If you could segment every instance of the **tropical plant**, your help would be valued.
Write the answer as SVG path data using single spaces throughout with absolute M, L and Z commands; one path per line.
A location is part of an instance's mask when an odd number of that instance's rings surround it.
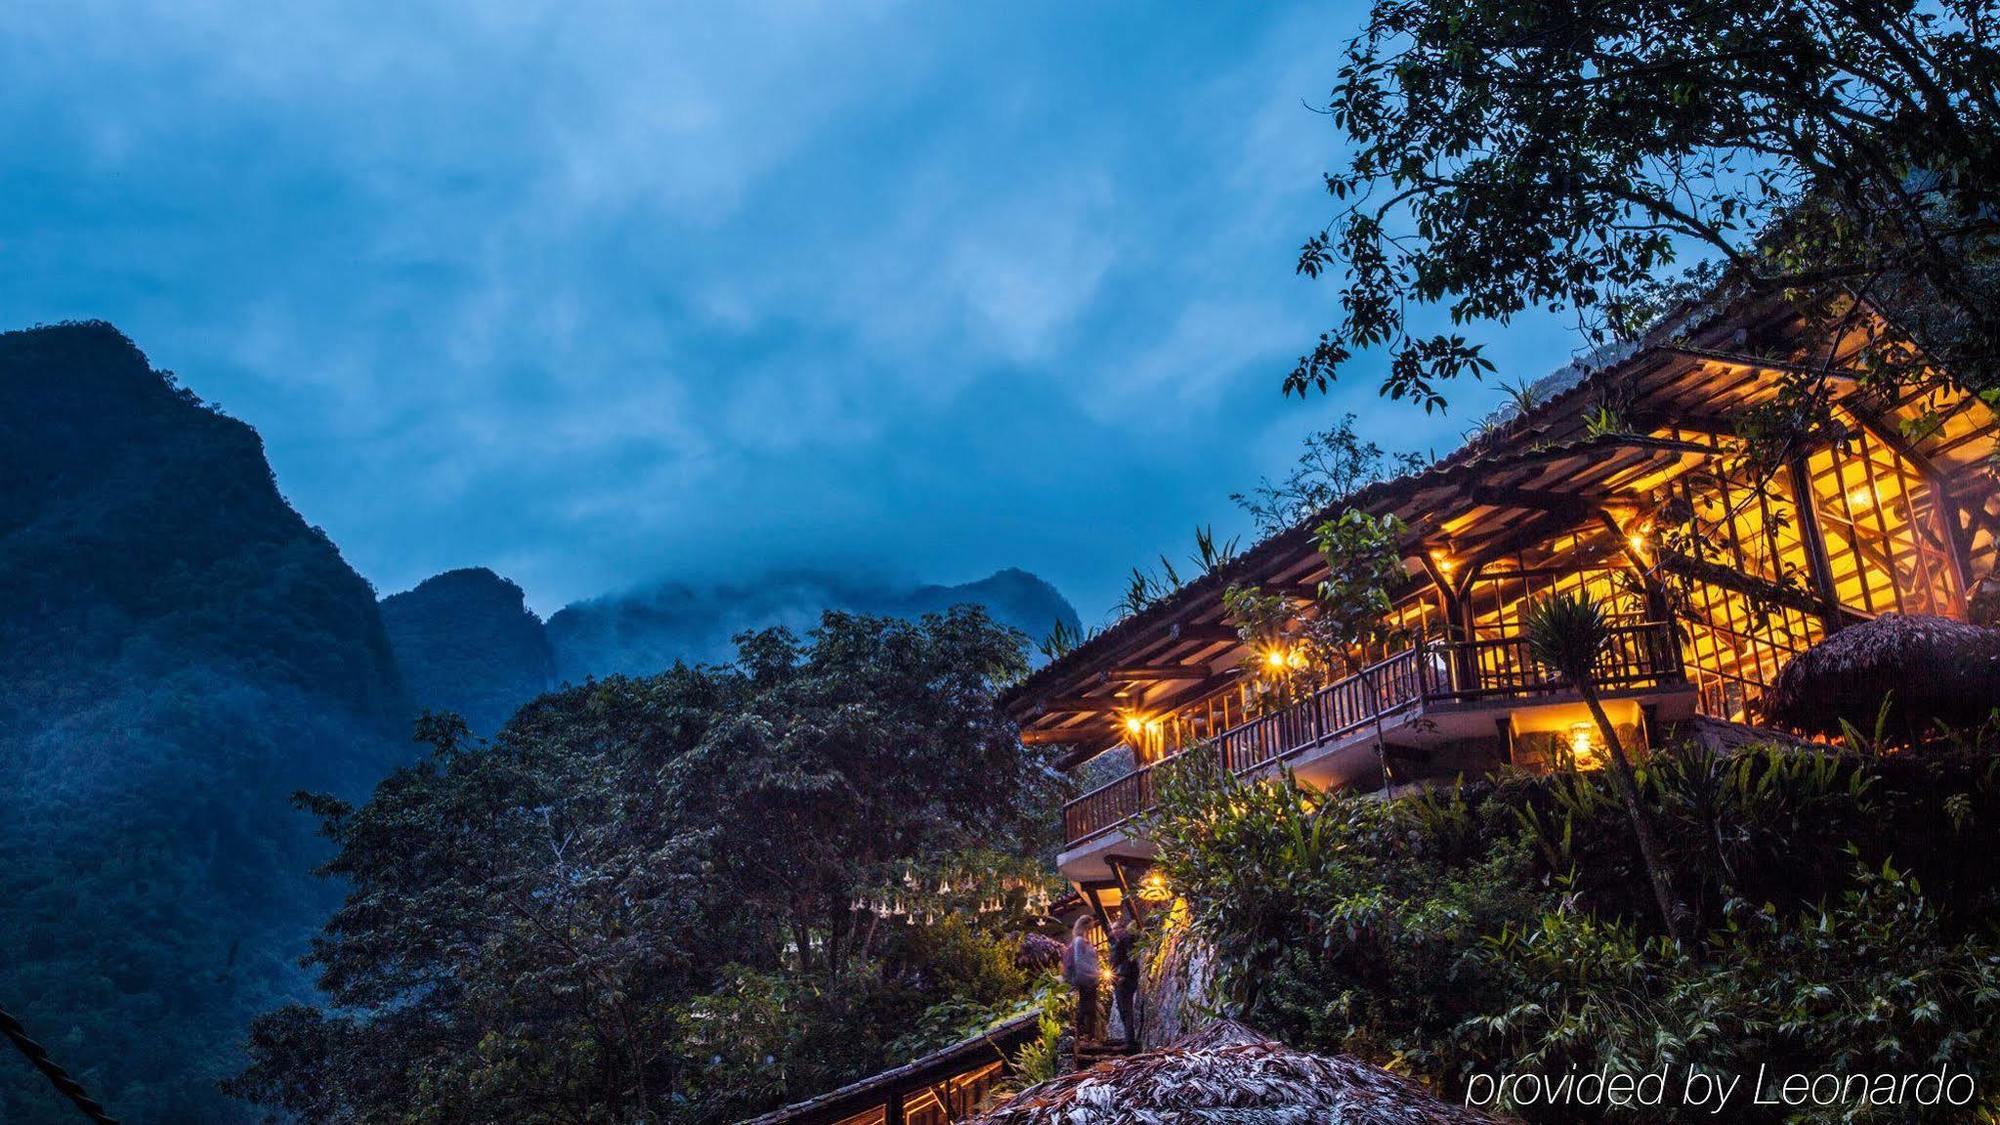
M 1237 556 L 1239 539 L 1235 536 L 1225 541 L 1218 541 L 1211 525 L 1195 528 L 1196 552 L 1192 559 L 1204 575 L 1213 573 L 1234 561 Z
M 1622 415 L 1609 405 L 1600 403 L 1585 414 L 1585 435 L 1594 438 L 1630 432 L 1630 427 Z
M 1596 685 L 1597 666 L 1609 643 L 1610 627 L 1601 606 L 1583 594 L 1559 593 L 1531 604 L 1524 614 L 1523 629 L 1531 655 L 1577 692 L 1591 713 L 1612 765 L 1614 780 L 1640 850 L 1663 919 L 1670 935 L 1677 941 L 1684 941 L 1686 908 L 1678 898 L 1649 812 L 1641 803 L 1632 766 L 1616 730 L 1605 711 Z
M 1770 1072 L 1873 1076 L 1882 1073 L 1962 1072 L 1973 1089 L 1956 1104 L 1891 1101 L 1883 1112 L 1849 1094 L 1831 1104 L 1804 1105 L 1785 1120 L 1812 1122 L 1875 1120 L 1951 1122 L 1978 1119 L 1995 1104 L 1982 1081 L 2000 1061 L 2000 949 L 1986 933 L 1952 934 L 1915 879 L 1891 865 L 1851 864 L 1851 886 L 1832 902 L 1791 912 L 1734 899 L 1725 925 L 1711 935 L 1709 957 L 1697 958 L 1667 940 L 1645 942 L 1625 923 L 1576 912 L 1550 912 L 1526 927 L 1511 927 L 1488 939 L 1479 955 L 1513 1004 L 1462 1024 L 1467 1048 L 1508 1061 L 1516 1070 L 1558 1074 L 1574 1066 L 1642 1075 L 1666 1067 L 1729 1076 Z M 1671 1120 L 1711 1115 L 1712 1107 L 1683 1105 L 1657 1111 Z M 1746 1092 L 1732 1099 L 1733 1117 L 1744 1117 L 1750 1100 Z M 1500 1106 L 1533 1113 L 1533 1106 Z
M 1134 616 L 1182 588 L 1187 582 L 1171 558 L 1163 554 L 1158 557 L 1157 571 L 1134 566 L 1129 575 L 1126 592 L 1116 608 L 1121 616 Z M 1238 539 L 1218 540 L 1211 526 L 1198 526 L 1194 529 L 1195 551 L 1189 558 L 1201 576 L 1212 574 L 1229 565 L 1237 557 Z
M 1054 661 L 1062 658 L 1091 640 L 1101 631 L 1095 627 L 1070 626 L 1065 620 L 1057 619 L 1036 646 L 1037 650 L 1046 660 Z
M 1813 748 L 1763 746 L 1732 754 L 1663 752 L 1638 778 L 1686 893 L 1702 905 L 1689 944 L 1663 937 L 1615 777 L 1608 771 L 1504 774 L 1449 789 L 1386 800 L 1309 790 L 1288 777 L 1249 783 L 1197 754 L 1159 772 L 1160 802 L 1149 826 L 1187 931 L 1176 939 L 1213 949 L 1217 985 L 1197 1006 L 1240 1018 L 1304 1050 L 1348 1052 L 1424 1079 L 1452 1097 L 1473 1074 L 1686 1068 L 1754 1075 L 1758 1065 L 1805 1072 L 1931 1071 L 1941 1065 L 1973 1076 L 1981 1092 L 1975 1107 L 1889 1107 L 1866 1119 L 1952 1121 L 1995 1109 L 1989 1085 L 2000 1069 L 2000 954 L 1988 925 L 2000 893 L 1987 853 L 2000 845 L 2000 767 L 1987 754 L 1943 752 L 1871 758 Z M 1649 1109 L 1643 1120 L 1716 1120 L 1709 1107 L 1669 1104 Z M 1513 1106 L 1529 1122 L 1574 1122 L 1576 1106 Z M 1849 1120 L 1853 1106 L 1809 1111 L 1803 1121 Z
M 1528 414 L 1540 407 L 1547 397 L 1537 384 L 1532 384 L 1523 379 L 1510 382 L 1502 382 L 1501 388 L 1507 399 L 1506 405 L 1516 417 Z
M 1318 586 L 1318 597 L 1308 631 L 1319 654 L 1355 672 L 1360 662 L 1357 655 L 1366 645 L 1387 643 L 1396 634 L 1389 621 L 1397 590 L 1407 582 L 1401 547 L 1409 528 L 1393 514 L 1376 517 L 1351 508 L 1315 528 L 1315 544 L 1328 572 Z
M 1039 1007 L 1036 1036 L 1019 1047 L 1010 1061 L 1012 1072 L 1002 1083 L 1002 1092 L 1015 1092 L 1054 1078 L 1062 1073 L 1062 1041 L 1071 1022 L 1075 993 L 1069 987 L 1046 989 L 1036 995 L 1035 1001 Z
M 1126 591 L 1115 609 L 1121 618 L 1133 616 L 1143 612 L 1157 602 L 1180 589 L 1184 583 L 1170 560 L 1160 556 L 1161 572 L 1156 574 L 1140 567 L 1133 567 L 1128 577 Z

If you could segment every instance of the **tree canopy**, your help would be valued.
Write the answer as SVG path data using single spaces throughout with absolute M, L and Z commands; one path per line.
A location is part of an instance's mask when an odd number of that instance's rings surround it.
M 1858 297 L 1892 311 L 1954 378 L 1976 388 L 1993 387 L 2000 331 L 1996 253 L 2000 248 L 2000 6 L 1989 0 L 1781 0 L 1757 6 L 1667 0 L 1378 0 L 1340 70 L 1326 111 L 1351 144 L 1348 166 L 1325 177 L 1340 212 L 1303 246 L 1300 272 L 1338 279 L 1340 318 L 1287 377 L 1288 393 L 1327 388 L 1366 348 L 1387 351 L 1383 394 L 1442 409 L 1450 380 L 1493 370 L 1490 360 L 1456 328 L 1473 321 L 1505 321 L 1532 307 L 1572 313 L 1593 342 L 1628 337 L 1691 294 L 1710 290 L 1788 296 L 1830 333 L 1848 325 Z M 1928 377 L 1932 370 L 1903 354 L 1882 357 L 1897 378 Z
M 310 954 L 326 1007 L 291 1006 L 262 1017 L 252 1030 L 251 1065 L 229 1084 L 234 1094 L 314 1120 L 608 1121 L 737 1115 L 848 1081 L 887 1063 L 898 1036 L 947 1038 L 1025 993 L 1027 982 L 998 938 L 1043 892 L 1027 861 L 957 860 L 980 848 L 1034 854 L 1047 824 L 1048 773 L 991 705 L 995 686 L 1023 672 L 1022 638 L 969 607 L 914 622 L 829 613 L 807 639 L 780 628 L 742 636 L 736 664 L 593 682 L 552 694 L 523 709 L 488 746 L 469 740 L 456 718 L 431 718 L 423 731 L 436 753 L 390 777 L 364 806 L 302 796 L 338 850 L 324 870 L 351 888 Z

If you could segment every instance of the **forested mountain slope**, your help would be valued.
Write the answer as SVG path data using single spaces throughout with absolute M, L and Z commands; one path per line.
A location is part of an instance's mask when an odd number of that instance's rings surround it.
M 231 1068 L 246 1016 L 307 986 L 296 961 L 332 896 L 309 872 L 324 851 L 287 797 L 301 787 L 361 794 L 406 752 L 408 704 L 368 584 L 280 496 L 254 430 L 206 407 L 109 325 L 89 322 L 0 334 L 0 949 L 0 998 L 113 1109 L 130 1121 L 228 1121 L 242 1114 L 215 1093 L 214 1079 Z M 0 1064 L 0 1121 L 69 1120 L 69 1111 L 19 1059 Z

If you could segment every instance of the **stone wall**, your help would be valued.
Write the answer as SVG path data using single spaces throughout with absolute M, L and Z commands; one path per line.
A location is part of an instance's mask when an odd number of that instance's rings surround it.
M 1148 921 L 1158 932 L 1149 936 L 1138 1001 L 1142 1046 L 1148 1049 L 1160 1047 L 1196 1030 L 1218 1014 L 1219 1003 L 1213 995 L 1214 951 L 1188 933 L 1184 908 L 1177 903 L 1172 909 L 1153 912 Z

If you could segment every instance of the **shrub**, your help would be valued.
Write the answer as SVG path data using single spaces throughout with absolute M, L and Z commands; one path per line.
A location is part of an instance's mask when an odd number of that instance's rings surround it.
M 1907 1073 L 1944 1066 L 1979 1078 L 2000 1068 L 2000 948 L 1988 926 L 2000 885 L 1987 858 L 2000 846 L 2000 800 L 1992 758 L 1955 752 L 1875 758 L 1798 749 L 1754 748 L 1726 758 L 1688 751 L 1657 755 L 1635 775 L 1701 935 L 1683 945 L 1665 939 L 1621 804 L 1602 774 L 1510 775 L 1398 799 L 1315 793 L 1288 777 L 1253 784 L 1200 765 L 1164 771 L 1152 830 L 1191 931 L 1218 953 L 1217 997 L 1228 1013 L 1306 1049 L 1348 1051 L 1461 1094 L 1473 1074 L 1703 1067 L 1753 1078 L 1760 1063 L 1776 1072 Z M 1574 1120 L 1571 1107 L 1519 1106 L 1529 1120 Z M 1918 1119 L 1906 1105 L 1882 1119 Z

